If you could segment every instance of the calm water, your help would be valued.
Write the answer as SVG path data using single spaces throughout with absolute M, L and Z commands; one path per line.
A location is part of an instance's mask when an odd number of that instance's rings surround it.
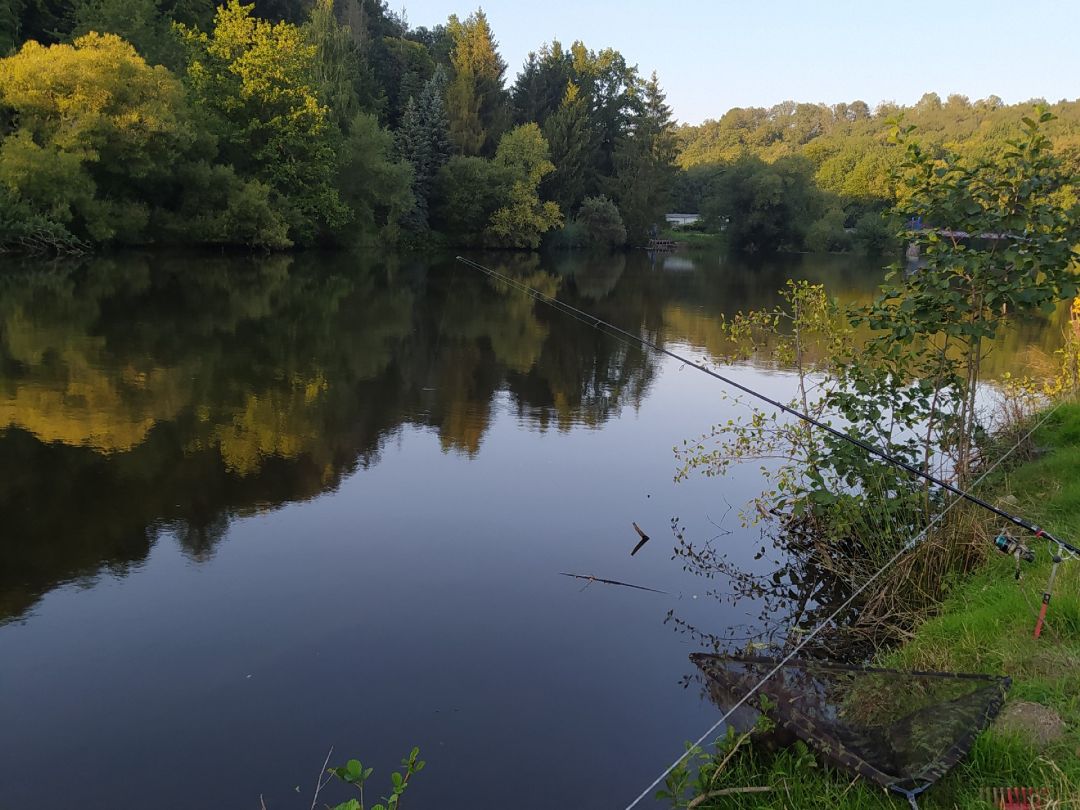
M 736 637 L 755 621 L 754 605 L 723 603 L 708 594 L 721 584 L 693 577 L 672 556 L 672 517 L 703 541 L 715 536 L 731 560 L 753 568 L 760 535 L 740 530 L 733 512 L 761 487 L 756 467 L 675 485 L 672 447 L 738 412 L 715 381 L 638 348 L 628 348 L 448 260 L 336 255 L 239 259 L 131 255 L 76 264 L 7 263 L 0 272 L 0 808 L 258 808 L 304 808 L 330 745 L 334 764 L 355 755 L 376 768 L 376 791 L 412 744 L 429 762 L 406 796 L 412 808 L 621 808 L 718 715 L 696 690 L 681 685 L 697 642 L 667 616 Z M 677 255 L 654 263 L 636 254 L 600 260 L 488 256 L 493 265 L 569 302 L 696 357 L 717 347 L 719 314 L 770 303 L 787 276 L 823 281 L 844 298 L 867 298 L 880 278 L 875 261 L 824 256 L 749 266 L 712 256 Z M 1006 340 L 993 362 L 1000 368 L 1030 363 L 1029 349 L 1053 350 L 1057 325 L 1030 323 Z M 730 374 L 775 396 L 791 392 L 790 376 L 764 363 L 732 369 Z M 570 579 L 560 571 L 609 578 L 668 592 L 657 593 Z M 653 538 L 635 557 L 634 520 Z

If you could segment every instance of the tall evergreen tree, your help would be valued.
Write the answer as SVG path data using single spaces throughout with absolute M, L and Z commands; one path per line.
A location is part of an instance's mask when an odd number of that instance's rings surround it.
M 628 132 L 620 138 L 614 155 L 615 171 L 610 187 L 626 226 L 629 242 L 639 244 L 644 242 L 655 224 L 660 221 L 668 204 L 676 172 L 675 161 L 677 149 L 671 112 L 654 71 L 649 80 L 642 84 L 637 109 L 631 119 Z
M 500 55 L 485 14 L 479 9 L 462 22 L 455 16 L 450 17 L 447 28 L 453 43 L 451 58 L 454 75 L 447 92 L 447 102 L 451 136 L 459 152 L 466 155 L 492 155 L 500 138 L 509 126 L 510 116 L 508 95 L 504 87 L 506 64 Z
M 640 83 L 636 67 L 627 64 L 625 59 L 619 52 L 609 48 L 597 53 L 589 50 L 579 41 L 570 46 L 575 79 L 582 92 L 589 100 L 593 128 L 598 141 L 592 161 L 593 167 L 587 189 L 588 194 L 607 193 L 605 180 L 614 174 L 614 154 L 619 139 L 628 129 L 636 102 L 635 94 Z
M 543 181 L 545 196 L 556 201 L 564 212 L 572 212 L 586 195 L 594 172 L 595 153 L 599 144 L 598 132 L 594 129 L 588 102 L 575 83 L 567 83 L 561 104 L 554 114 L 550 115 L 542 128 L 550 147 L 551 159 L 557 169 Z
M 512 92 L 514 120 L 516 124 L 535 122 L 543 128 L 549 117 L 559 110 L 568 82 L 579 80 L 574 70 L 572 56 L 556 39 L 553 43 L 543 45 L 538 53 L 531 52 L 516 80 Z
M 398 149 L 401 155 L 413 168 L 413 178 L 412 189 L 415 200 L 415 208 L 405 222 L 406 226 L 414 230 L 425 230 L 428 226 L 428 215 L 435 179 L 439 170 L 449 159 L 452 152 L 447 115 L 443 98 L 447 82 L 445 70 L 439 65 L 432 77 L 425 85 L 419 97 L 409 98 L 398 134 Z

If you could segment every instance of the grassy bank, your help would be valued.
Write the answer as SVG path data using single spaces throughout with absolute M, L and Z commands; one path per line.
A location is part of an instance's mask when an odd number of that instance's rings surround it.
M 988 808 L 982 797 L 984 788 L 1016 786 L 1047 787 L 1053 800 L 1044 807 L 1080 807 L 1080 560 L 1066 561 L 1060 568 L 1042 639 L 1031 638 L 1051 562 L 1047 543 L 1024 538 L 1038 554 L 1035 564 L 1025 564 L 1022 581 L 1013 579 L 1014 561 L 996 553 L 974 573 L 955 585 L 935 616 L 926 620 L 906 643 L 881 658 L 880 665 L 904 669 L 1006 674 L 1014 680 L 1002 714 L 1013 716 L 1008 729 L 1001 721 L 980 736 L 967 757 L 919 799 L 920 808 Z M 703 808 L 837 808 L 847 810 L 906 807 L 906 801 L 865 781 L 827 767 L 800 744 L 777 753 L 760 752 L 744 744 L 718 769 L 721 757 L 703 753 L 693 765 L 701 767 L 696 779 L 684 771 L 673 776 L 680 806 Z M 992 500 L 1039 523 L 1063 538 L 1080 539 L 1080 405 L 1061 406 L 1034 435 L 1034 444 L 1045 451 L 1039 457 L 984 483 L 981 492 Z M 1059 718 L 1062 729 L 1053 742 L 1039 739 Z M 720 791 L 765 786 L 769 791 L 737 793 Z M 997 527 L 986 524 L 988 534 Z
M 727 236 L 722 233 L 706 232 L 689 229 L 674 229 L 669 227 L 661 231 L 659 238 L 673 240 L 687 247 L 726 249 L 728 244 Z

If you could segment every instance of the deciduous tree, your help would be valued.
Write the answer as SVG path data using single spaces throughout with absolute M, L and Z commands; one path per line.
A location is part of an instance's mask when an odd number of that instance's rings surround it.
M 540 201 L 539 192 L 540 181 L 555 169 L 550 160 L 548 145 L 537 124 L 529 123 L 518 127 L 505 134 L 500 141 L 494 160 L 495 165 L 504 168 L 511 179 L 507 203 L 494 212 L 488 229 L 492 240 L 497 246 L 536 249 L 546 232 L 562 224 L 563 218 L 557 203 Z
M 180 26 L 188 51 L 187 80 L 197 107 L 211 117 L 213 130 L 220 140 L 222 155 L 243 176 L 261 180 L 273 190 L 276 205 L 284 212 L 294 241 L 312 242 L 323 229 L 343 225 L 348 213 L 334 182 L 340 134 L 325 103 L 320 99 L 317 65 L 318 50 L 301 28 L 288 22 L 272 23 L 252 17 L 252 6 L 231 0 L 217 11 L 213 30 L 208 33 Z

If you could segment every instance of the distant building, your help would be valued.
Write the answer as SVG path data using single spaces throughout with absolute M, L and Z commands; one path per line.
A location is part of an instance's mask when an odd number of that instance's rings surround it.
M 693 224 L 699 221 L 701 217 L 699 214 L 685 213 L 669 213 L 665 215 L 666 222 L 673 227 L 680 227 Z

